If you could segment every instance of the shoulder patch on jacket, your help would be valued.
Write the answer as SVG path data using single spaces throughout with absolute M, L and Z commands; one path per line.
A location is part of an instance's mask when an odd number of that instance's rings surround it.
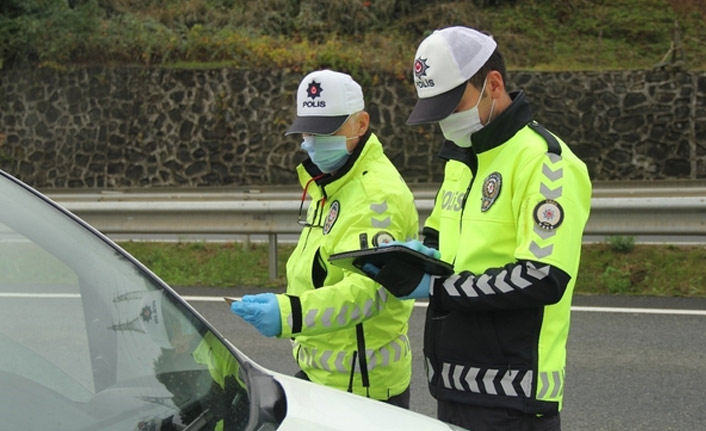
M 563 209 L 559 203 L 550 199 L 546 199 L 536 204 L 534 211 L 534 219 L 537 226 L 545 230 L 554 230 L 560 226 L 564 217 Z

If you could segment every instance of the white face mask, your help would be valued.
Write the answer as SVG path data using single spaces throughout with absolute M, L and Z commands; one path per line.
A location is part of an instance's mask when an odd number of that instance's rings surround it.
M 350 154 L 347 149 L 346 142 L 356 137 L 349 138 L 337 135 L 333 136 L 315 136 L 304 136 L 300 147 L 307 152 L 311 160 L 323 173 L 330 173 L 342 167 L 346 162 Z
M 487 80 L 487 76 L 483 84 L 478 101 L 475 106 L 467 110 L 454 113 L 439 121 L 439 125 L 445 138 L 453 142 L 460 147 L 466 148 L 471 146 L 470 135 L 485 127 L 481 122 L 478 108 L 486 86 Z M 494 104 L 495 100 L 493 98 L 491 106 L 491 111 L 487 122 L 490 122 L 494 108 Z

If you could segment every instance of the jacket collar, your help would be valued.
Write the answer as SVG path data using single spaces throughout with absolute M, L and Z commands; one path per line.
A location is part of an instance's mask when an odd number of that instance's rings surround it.
M 464 148 L 457 145 L 452 141 L 446 140 L 443 143 L 439 153 L 440 158 L 445 161 L 453 160 L 461 162 L 467 165 L 473 169 L 477 164 L 477 158 L 472 148 Z
M 509 94 L 512 101 L 510 106 L 488 124 L 478 131 L 471 135 L 472 146 L 475 153 L 481 153 L 492 149 L 502 144 L 511 138 L 522 128 L 532 121 L 532 111 L 523 91 L 517 91 Z

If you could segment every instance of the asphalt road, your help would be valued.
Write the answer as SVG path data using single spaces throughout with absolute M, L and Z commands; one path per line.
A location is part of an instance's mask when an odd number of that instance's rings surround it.
M 571 431 L 634 430 L 646 431 L 683 430 L 706 430 L 706 403 L 703 398 L 706 388 L 706 298 L 630 298 L 576 297 L 568 348 L 567 383 L 562 421 L 563 429 Z M 218 289 L 181 288 L 177 290 L 207 319 L 245 354 L 265 367 L 291 375 L 296 371 L 287 340 L 265 338 L 238 317 L 231 314 L 225 303 L 219 300 L 223 292 L 237 296 L 237 291 Z M 410 326 L 410 336 L 414 351 L 411 409 L 435 417 L 435 402 L 427 391 L 420 354 L 425 308 L 415 307 Z M 215 300 L 208 300 L 209 295 L 215 295 Z

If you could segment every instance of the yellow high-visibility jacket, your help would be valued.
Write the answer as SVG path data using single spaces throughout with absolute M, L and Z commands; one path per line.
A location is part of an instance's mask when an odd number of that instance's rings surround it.
M 322 175 L 309 159 L 297 168 L 301 183 L 312 199 L 305 217 L 309 226 L 304 227 L 296 247 L 287 263 L 287 292 L 278 297 L 282 320 L 282 337 L 292 337 L 294 358 L 311 381 L 383 401 L 401 393 L 409 386 L 411 375 L 411 351 L 407 331 L 414 301 L 397 299 L 377 283 L 367 277 L 331 265 L 328 260 L 329 255 L 340 252 L 372 247 L 394 240 L 404 241 L 418 238 L 419 222 L 412 194 L 397 170 L 383 152 L 382 146 L 374 134 L 366 133 L 345 165 L 333 175 Z
M 451 141 L 444 141 L 439 156 L 445 162 L 443 181 L 436 195 L 432 212 L 426 220 L 422 231 L 425 245 L 440 251 L 442 260 L 453 263 L 458 245 L 460 226 L 460 218 L 465 201 L 473 176 L 473 170 L 477 168 L 477 159 L 472 149 L 459 147 Z
M 481 130 L 471 135 L 472 149 L 477 158 L 477 166 L 470 176 L 465 204 L 459 217 L 460 225 L 450 231 L 457 236 L 456 249 L 452 252 L 455 275 L 433 279 L 426 322 L 424 350 L 431 394 L 438 399 L 477 405 L 510 408 L 533 414 L 549 414 L 561 411 L 565 377 L 566 345 L 569 328 L 571 299 L 578 270 L 583 231 L 590 212 L 591 184 L 585 164 L 561 140 L 533 121 L 530 108 L 522 92 L 512 93 L 513 103 Z M 441 250 L 446 239 L 445 228 L 440 226 Z

